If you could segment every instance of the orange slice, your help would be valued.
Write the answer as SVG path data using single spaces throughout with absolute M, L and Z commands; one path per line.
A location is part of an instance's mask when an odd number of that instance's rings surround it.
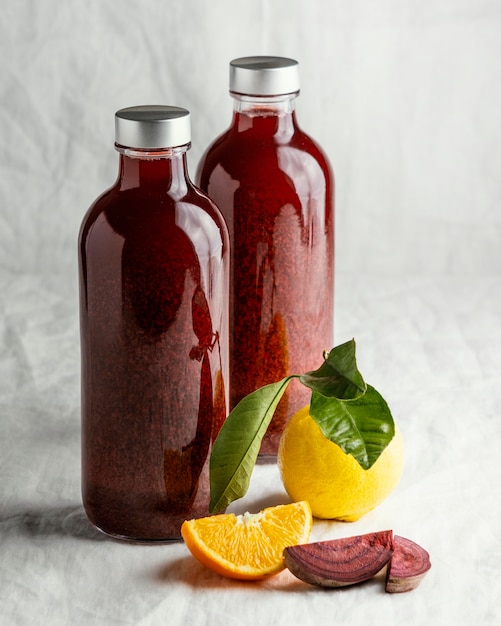
M 188 548 L 195 558 L 207 567 L 224 576 L 244 580 L 258 580 L 274 574 L 284 569 L 283 550 L 287 547 L 306 543 L 309 539 L 312 527 L 312 514 L 308 502 L 304 501 L 267 508 L 255 514 L 247 513 L 241 515 L 223 514 L 185 521 L 180 531 Z

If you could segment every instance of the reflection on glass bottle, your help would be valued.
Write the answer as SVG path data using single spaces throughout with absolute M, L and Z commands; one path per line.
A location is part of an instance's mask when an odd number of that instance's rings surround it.
M 228 237 L 223 220 L 214 204 L 191 184 L 185 167 L 189 133 L 181 132 L 181 147 L 165 149 L 174 127 L 162 128 L 164 120 L 183 120 L 188 113 L 172 107 L 133 107 L 125 112 L 117 127 L 117 148 L 121 154 L 118 182 L 94 203 L 83 222 L 80 235 L 81 328 L 82 346 L 82 487 L 85 509 L 92 523 L 113 536 L 144 540 L 178 539 L 184 519 L 208 514 L 209 497 L 208 462 L 211 446 L 227 404 L 219 379 L 228 380 Z M 152 136 L 141 130 L 151 122 L 159 145 L 124 147 L 123 142 L 131 139 L 130 127 L 134 127 L 133 142 Z
M 298 64 L 295 60 L 278 57 L 244 57 L 230 62 L 230 91 L 235 103 L 231 126 L 211 144 L 203 156 L 197 170 L 197 182 L 217 203 L 229 227 L 231 247 L 230 317 L 231 408 L 259 386 L 280 380 L 284 375 L 301 373 L 316 368 L 323 351 L 333 346 L 334 215 L 334 181 L 329 162 L 321 149 L 297 124 L 294 101 L 299 92 Z M 275 460 L 281 432 L 290 416 L 310 401 L 310 392 L 294 380 L 279 404 L 260 450 L 260 460 Z

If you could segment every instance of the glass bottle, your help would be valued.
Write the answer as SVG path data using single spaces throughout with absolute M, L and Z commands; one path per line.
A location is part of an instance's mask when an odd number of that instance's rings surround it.
M 294 101 L 299 92 L 298 62 L 280 57 L 245 57 L 230 62 L 230 93 L 235 103 L 231 126 L 209 146 L 198 165 L 196 182 L 218 205 L 228 224 L 231 244 L 230 319 L 230 409 L 244 396 L 261 386 L 281 379 L 289 374 L 300 374 L 318 367 L 322 360 L 324 350 L 331 350 L 333 343 L 334 218 L 334 183 L 331 167 L 323 151 L 297 124 Z M 285 424 L 294 412 L 309 403 L 311 392 L 294 379 L 279 405 L 262 445 L 259 460 L 264 463 L 276 459 L 279 439 Z
M 188 110 L 169 106 L 139 106 L 120 110 L 115 114 L 116 148 L 119 153 L 119 173 L 115 184 L 95 201 L 84 218 L 79 235 L 79 258 L 82 400 L 82 493 L 85 510 L 91 522 L 107 534 L 132 540 L 168 540 L 180 538 L 180 528 L 184 519 L 208 515 L 209 498 L 208 461 L 213 441 L 228 411 L 228 308 L 229 244 L 226 226 L 216 205 L 191 182 L 187 169 L 187 151 L 190 146 L 190 116 Z

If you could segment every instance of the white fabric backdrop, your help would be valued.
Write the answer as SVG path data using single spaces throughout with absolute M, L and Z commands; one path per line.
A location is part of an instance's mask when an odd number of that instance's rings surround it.
M 501 351 L 501 0 L 264 0 L 253 2 L 238 0 L 3 0 L 0 12 L 0 484 L 0 623 L 5 624 L 220 624 L 315 624 L 328 611 L 345 624 L 492 624 L 500 622 L 501 423 L 499 419 Z M 333 537 L 389 527 L 429 548 L 434 566 L 418 591 L 399 597 L 386 597 L 375 584 L 332 594 L 304 588 L 285 574 L 256 586 L 229 583 L 196 567 L 181 543 L 162 547 L 130 546 L 99 539 L 83 517 L 79 492 L 79 374 L 76 254 L 77 229 L 88 206 L 116 177 L 117 155 L 113 148 L 113 115 L 118 108 L 135 104 L 164 103 L 184 106 L 192 111 L 193 141 L 189 157 L 192 174 L 204 147 L 229 124 L 232 102 L 227 92 L 228 62 L 234 57 L 253 54 L 289 55 L 300 61 L 302 92 L 297 104 L 299 121 L 325 148 L 336 173 L 336 343 L 356 337 L 361 370 L 389 401 L 406 439 L 407 465 L 402 484 L 386 504 L 354 525 L 316 523 L 314 537 Z M 257 468 L 249 495 L 235 510 L 282 502 L 286 498 L 274 468 Z
M 228 93 L 228 62 L 236 56 L 267 53 L 293 56 L 300 61 L 302 92 L 297 104 L 300 124 L 323 144 L 333 164 L 337 178 L 338 236 L 338 271 L 489 273 L 501 271 L 498 248 L 501 232 L 499 173 L 501 169 L 501 5 L 499 0 L 375 0 L 317 0 L 205 1 L 111 0 L 3 0 L 0 18 L 1 132 L 3 144 L 0 266 L 17 271 L 66 272 L 75 266 L 75 236 L 83 210 L 116 177 L 116 156 L 113 150 L 113 114 L 118 108 L 140 103 L 165 102 L 187 107 L 193 115 L 192 172 L 204 147 L 229 124 L 232 103 Z

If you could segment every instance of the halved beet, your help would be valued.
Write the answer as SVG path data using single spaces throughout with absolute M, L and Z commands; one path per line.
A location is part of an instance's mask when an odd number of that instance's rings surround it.
M 423 548 L 411 540 L 395 535 L 393 539 L 393 546 L 394 552 L 387 570 L 386 585 L 386 592 L 393 593 L 406 592 L 415 589 L 420 583 L 422 579 L 431 567 L 431 563 L 429 553 Z
M 325 587 L 339 587 L 351 585 L 368 580 L 378 573 L 388 562 L 392 556 L 392 530 L 387 530 L 340 539 L 323 541 L 284 548 L 284 560 L 287 567 L 296 577 L 310 584 Z

